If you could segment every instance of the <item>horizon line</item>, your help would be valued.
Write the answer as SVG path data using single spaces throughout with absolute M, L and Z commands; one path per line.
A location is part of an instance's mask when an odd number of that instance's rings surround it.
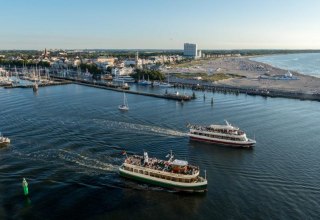
M 164 50 L 181 51 L 185 50 L 183 48 L 175 49 L 174 48 L 168 49 L 155 48 L 149 49 L 133 48 L 135 49 L 127 49 L 121 48 L 123 49 L 115 48 L 108 49 L 104 48 L 72 48 L 74 49 L 68 48 L 44 48 L 42 49 L 0 49 L 0 51 L 39 51 L 47 49 L 48 50 L 105 50 L 105 51 L 109 50 L 118 51 L 122 50 L 131 51 L 138 51 L 157 50 L 159 51 Z M 251 49 L 243 48 L 241 49 L 200 49 L 198 50 L 217 51 L 224 51 L 243 50 L 253 50 L 251 51 L 258 50 L 267 50 L 265 51 L 272 50 L 280 50 L 285 51 L 283 50 L 292 51 L 320 51 L 320 47 L 319 49 L 288 49 L 284 48 L 280 49 L 278 48 L 266 49 L 262 48 L 258 49 Z

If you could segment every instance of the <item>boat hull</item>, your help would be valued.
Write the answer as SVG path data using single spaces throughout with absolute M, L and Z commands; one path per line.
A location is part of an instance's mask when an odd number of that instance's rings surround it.
M 135 173 L 128 171 L 125 170 L 120 167 L 119 170 L 119 174 L 123 177 L 131 179 L 137 181 L 165 188 L 170 189 L 177 191 L 188 192 L 203 192 L 207 191 L 207 181 L 199 183 L 192 183 L 188 185 L 184 183 L 179 184 L 178 182 L 168 181 L 148 176 L 143 174 Z
M 195 141 L 208 143 L 220 145 L 234 147 L 245 148 L 249 148 L 254 146 L 255 142 L 237 142 L 239 143 L 234 142 L 230 142 L 226 140 L 216 140 L 204 138 L 191 136 L 189 134 L 190 140 Z

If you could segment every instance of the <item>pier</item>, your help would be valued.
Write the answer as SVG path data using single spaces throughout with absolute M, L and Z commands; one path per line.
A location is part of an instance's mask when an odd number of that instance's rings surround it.
M 85 86 L 102 89 L 115 91 L 118 92 L 125 92 L 131 94 L 141 95 L 146 96 L 158 98 L 181 101 L 189 101 L 195 98 L 193 97 L 188 95 L 170 94 L 157 94 L 144 92 L 138 91 L 133 91 L 129 90 L 129 88 L 117 85 L 104 83 L 99 82 L 95 82 L 82 80 L 65 78 L 60 77 L 52 76 L 52 78 L 56 78 L 62 80 L 68 80 L 72 81 L 72 83 Z
M 64 85 L 72 83 L 72 82 L 66 80 L 61 80 L 63 81 L 56 81 L 49 83 L 42 84 L 38 84 L 38 88 L 39 87 L 53 86 Z M 33 88 L 34 85 L 32 84 L 28 84 L 30 85 L 10 85 L 4 86 L 5 89 L 22 88 Z
M 158 94 L 142 92 L 137 91 L 125 90 L 126 89 L 108 87 L 107 85 L 95 84 L 87 82 L 88 83 L 86 83 L 75 81 L 72 82 L 75 84 L 92 87 L 102 89 L 110 90 L 118 92 L 127 92 L 125 93 L 140 95 L 158 98 L 160 98 L 173 100 L 182 101 L 189 101 L 194 98 L 190 97 L 192 96 L 184 95 L 178 95 Z
M 189 83 L 173 82 L 174 88 L 180 88 L 184 89 L 185 88 L 193 90 L 198 91 L 218 92 L 226 94 L 232 94 L 239 95 L 240 93 L 243 94 L 255 96 L 271 97 L 288 98 L 294 99 L 307 100 L 320 101 L 320 94 L 309 94 L 301 92 L 292 91 L 278 90 L 272 89 L 250 88 L 245 88 L 229 86 L 219 85 L 210 85 L 204 84 L 198 85 L 200 84 Z

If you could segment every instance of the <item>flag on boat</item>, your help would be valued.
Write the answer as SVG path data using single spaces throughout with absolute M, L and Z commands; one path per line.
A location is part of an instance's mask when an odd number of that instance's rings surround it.
M 126 151 L 122 151 L 122 155 L 126 155 L 127 154 Z

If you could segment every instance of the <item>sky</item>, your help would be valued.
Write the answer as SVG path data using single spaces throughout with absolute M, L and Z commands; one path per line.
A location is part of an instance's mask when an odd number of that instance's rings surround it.
M 183 49 L 183 42 L 198 43 L 199 49 L 320 49 L 320 0 L 314 0 L 53 0 L 0 0 L 0 50 L 13 49 L 118 49 Z

